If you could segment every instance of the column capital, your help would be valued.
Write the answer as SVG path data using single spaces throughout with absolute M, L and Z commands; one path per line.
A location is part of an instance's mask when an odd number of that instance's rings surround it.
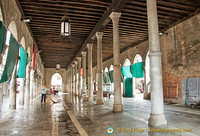
M 81 58 L 83 57 L 77 57 L 78 62 L 81 62 Z
M 77 65 L 78 63 L 78 61 L 74 61 L 74 64 Z
M 96 32 L 96 34 L 95 34 L 97 38 L 98 40 L 98 38 L 102 39 L 103 33 L 104 32 Z
M 74 68 L 75 64 L 71 64 L 71 67 Z
M 121 15 L 121 13 L 119 12 L 112 12 L 110 15 L 110 17 L 112 20 L 117 19 L 119 19 Z
M 87 52 L 86 51 L 82 51 L 82 56 L 85 57 Z
M 92 43 L 88 43 L 87 46 L 88 49 L 92 49 L 93 45 Z

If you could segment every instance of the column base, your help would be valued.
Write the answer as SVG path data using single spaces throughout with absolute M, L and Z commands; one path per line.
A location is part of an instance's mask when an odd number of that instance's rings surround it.
M 150 114 L 150 117 L 148 121 L 149 126 L 154 126 L 167 125 L 167 121 L 164 114 Z
M 113 104 L 113 112 L 123 112 L 123 105 L 121 104 Z
M 105 103 L 100 99 L 98 99 L 96 104 L 99 105 L 103 105 Z

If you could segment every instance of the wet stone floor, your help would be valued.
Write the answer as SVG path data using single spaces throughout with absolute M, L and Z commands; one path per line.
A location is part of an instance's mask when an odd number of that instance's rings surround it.
M 140 98 L 123 98 L 123 104 L 124 112 L 120 113 L 112 113 L 113 102 L 114 100 L 111 96 L 111 99 L 106 99 L 103 105 L 96 105 L 94 101 L 92 102 L 85 101 L 69 94 L 63 95 L 63 100 L 66 105 L 65 109 L 72 112 L 76 119 L 89 136 L 200 136 L 200 110 L 196 109 L 194 110 L 186 107 L 174 105 L 167 105 L 166 103 L 164 107 L 165 111 L 165 115 L 168 122 L 168 125 L 161 126 L 157 127 L 148 127 L 148 121 L 150 114 L 151 104 L 149 100 L 145 100 Z M 108 134 L 107 129 L 110 127 L 112 127 L 114 131 L 112 134 Z M 175 130 L 179 132 L 168 132 L 171 131 L 175 131 Z M 164 132 L 158 132 L 162 130 Z
M 17 110 L 13 110 L 10 114 L 0 120 L 0 136 L 50 136 L 54 135 L 65 136 L 78 136 L 79 134 L 76 128 L 68 115 L 65 111 L 61 103 L 53 104 L 50 99 L 50 95 L 47 98 L 47 103 L 45 104 L 40 102 L 40 97 L 37 98 L 29 104 L 22 107 L 17 108 Z

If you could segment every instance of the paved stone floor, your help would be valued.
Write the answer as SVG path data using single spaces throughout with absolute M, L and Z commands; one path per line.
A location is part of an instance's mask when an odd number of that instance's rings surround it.
M 184 136 L 199 136 L 200 132 L 200 110 L 197 109 L 195 110 L 181 106 L 173 105 L 169 105 L 165 104 L 165 112 L 166 118 L 168 122 L 168 125 L 153 128 L 148 126 L 148 120 L 150 113 L 150 106 L 151 104 L 149 100 L 145 100 L 138 98 L 123 98 L 124 112 L 120 113 L 112 113 L 113 98 L 106 100 L 104 105 L 96 105 L 95 102 L 88 102 L 73 96 L 70 94 L 63 94 L 63 100 L 66 104 L 65 108 L 68 112 L 70 111 L 74 115 L 76 120 L 80 123 L 81 127 L 85 130 L 88 135 L 93 136 L 104 136 L 108 135 L 119 136 L 161 136 L 173 136 L 171 135 L 179 136 L 183 135 Z M 157 131 L 162 129 L 168 131 L 181 130 L 181 132 L 151 132 L 153 131 Z M 108 127 L 112 127 L 114 130 L 114 134 L 108 134 L 106 130 Z M 184 131 L 190 131 L 188 132 L 182 132 Z
M 168 125 L 153 128 L 148 126 L 148 120 L 150 113 L 150 106 L 151 104 L 149 100 L 144 100 L 138 97 L 136 98 L 123 98 L 124 112 L 120 113 L 112 113 L 113 100 L 113 96 L 111 99 L 104 99 L 106 100 L 104 105 L 96 105 L 94 101 L 92 102 L 82 101 L 84 100 L 69 94 L 62 94 L 63 103 L 57 103 L 53 104 L 48 97 L 47 104 L 41 104 L 40 101 L 40 97 L 39 97 L 29 104 L 22 107 L 18 107 L 17 110 L 12 111 L 2 119 L 0 121 L 0 135 L 5 136 L 15 135 L 18 136 L 48 136 L 52 135 L 67 136 L 80 136 L 78 135 L 87 136 L 154 136 L 182 136 L 199 136 L 200 132 L 200 110 L 187 108 L 182 106 L 165 104 L 165 113 Z M 167 131 L 174 130 L 181 130 L 181 132 L 151 132 L 156 130 L 157 131 L 162 129 Z M 106 130 L 108 127 L 112 127 L 114 130 L 114 134 L 108 134 Z M 184 131 L 190 131 L 188 132 L 182 132 Z
M 50 98 L 48 95 L 47 99 L 47 103 L 45 104 L 41 104 L 40 101 L 40 97 L 37 98 L 33 101 L 30 104 L 19 107 L 15 110 L 11 111 L 9 109 L 8 113 L 10 114 L 5 114 L 3 118 L 0 121 L 0 136 L 49 136 L 53 135 L 66 136 L 78 136 L 79 134 L 76 128 L 68 115 L 64 109 L 61 103 L 52 104 L 51 100 L 50 102 Z

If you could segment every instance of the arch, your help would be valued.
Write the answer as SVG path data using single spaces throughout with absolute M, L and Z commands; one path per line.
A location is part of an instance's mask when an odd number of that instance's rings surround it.
M 104 72 L 108 72 L 109 71 L 107 67 L 105 67 Z
M 0 7 L 0 21 L 4 22 L 4 20 L 3 17 L 4 19 L 1 6 Z
M 12 34 L 14 38 L 18 41 L 18 34 L 16 25 L 15 21 L 11 21 L 8 27 L 9 30 Z
M 131 64 L 130 60 L 127 58 L 126 58 L 123 64 L 123 66 L 130 66 Z
M 143 61 L 142 58 L 140 54 L 136 54 L 133 61 L 133 65 L 135 63 L 142 62 Z
M 58 73 L 56 73 L 52 75 L 51 80 L 51 86 L 57 90 L 60 90 L 61 92 L 63 81 L 62 80 L 62 76 Z
M 30 46 L 28 46 L 27 51 L 29 57 L 31 57 L 31 50 Z
M 109 68 L 109 71 L 112 71 L 114 69 L 112 63 Z
M 25 40 L 24 36 L 23 36 L 20 41 L 20 43 L 25 50 L 26 50 L 26 47 Z

